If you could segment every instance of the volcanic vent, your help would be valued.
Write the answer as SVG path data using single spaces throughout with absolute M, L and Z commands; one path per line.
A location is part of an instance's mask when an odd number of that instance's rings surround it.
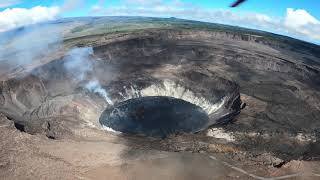
M 145 134 L 151 136 L 159 136 L 163 137 L 167 135 L 179 132 L 196 132 L 198 131 L 207 125 L 209 119 L 206 113 L 201 108 L 183 100 L 170 97 L 160 96 L 151 96 L 147 97 L 144 97 L 132 99 L 119 103 L 112 108 L 108 108 L 103 114 L 100 119 L 101 124 L 121 132 L 130 133 Z
M 81 133 L 84 125 L 91 127 L 99 128 L 103 126 L 128 133 L 156 136 L 165 136 L 171 133 L 188 132 L 194 133 L 205 129 L 211 125 L 228 122 L 240 112 L 240 102 L 239 85 L 206 69 L 206 64 L 210 56 L 205 46 L 200 45 L 196 42 L 168 39 L 169 36 L 159 37 L 130 38 L 126 40 L 111 42 L 104 45 L 96 45 L 92 48 L 88 47 L 74 48 L 70 50 L 62 57 L 51 62 L 37 67 L 30 73 L 1 83 L 1 111 L 11 118 L 27 132 L 32 134 L 39 133 L 56 138 Z M 126 114 L 124 116 L 113 116 L 115 111 Z
M 202 65 L 196 61 L 201 61 L 206 58 L 205 52 L 202 48 L 198 51 L 198 44 L 183 45 L 175 44 L 175 41 L 169 40 L 164 37 L 156 38 L 144 38 L 130 39 L 126 41 L 117 42 L 104 46 L 100 46 L 95 48 L 97 56 L 103 57 L 112 64 L 123 72 L 118 80 L 110 84 L 108 89 L 111 91 L 115 90 L 115 106 L 107 108 L 100 118 L 100 122 L 104 127 L 113 129 L 117 131 L 155 136 L 165 136 L 171 133 L 184 132 L 197 132 L 205 129 L 211 125 L 221 123 L 225 123 L 229 121 L 240 112 L 240 99 L 239 88 L 237 84 L 216 75 L 212 72 L 203 69 Z
M 206 171 L 211 173 L 208 179 L 238 176 L 232 170 L 228 164 L 244 169 L 247 173 L 242 175 L 260 173 L 264 167 L 268 178 L 280 173 L 285 169 L 292 173 L 289 161 L 293 159 L 318 160 L 320 149 L 319 143 L 320 131 L 320 80 L 319 46 L 272 34 L 219 25 L 213 25 L 174 19 L 157 21 L 153 18 L 147 20 L 152 24 L 160 22 L 157 26 L 135 25 L 146 22 L 144 18 L 100 18 L 67 19 L 53 24 L 66 27 L 66 33 L 72 28 L 70 23 L 74 22 L 78 27 L 63 38 L 63 43 L 52 45 L 52 40 L 44 46 L 28 39 L 42 40 L 37 32 L 35 38 L 27 38 L 21 33 L 22 43 L 27 44 L 26 52 L 17 53 L 14 45 L 21 47 L 20 41 L 15 40 L 0 48 L 0 80 L 0 135 L 1 139 L 0 176 L 15 179 L 40 179 L 44 177 L 52 178 L 87 179 L 83 175 L 88 172 L 101 175 L 102 180 L 109 176 L 110 171 L 129 177 L 134 177 L 122 171 L 139 166 L 145 178 L 145 169 L 150 167 L 151 175 L 157 174 L 154 170 L 162 170 L 164 163 L 168 164 L 167 172 L 181 172 L 183 179 L 196 177 L 188 174 L 198 172 L 201 179 Z M 311 162 L 307 167 L 312 167 L 311 172 L 318 173 L 319 162 Z M 129 20 L 134 26 L 125 24 L 121 26 L 132 30 L 119 29 L 119 19 L 121 24 Z M 124 134 L 109 133 L 103 129 L 120 131 Z M 227 171 L 231 174 L 221 177 L 216 175 Z M 301 175 L 300 161 L 296 161 L 299 165 L 297 176 Z M 241 108 L 241 100 L 246 103 L 246 109 Z M 216 126 L 212 125 L 230 122 L 236 116 L 232 123 Z M 177 162 L 181 163 L 181 169 L 175 170 Z M 168 29 L 169 20 L 176 25 Z M 149 138 L 144 136 L 168 137 L 164 139 L 158 138 Z M 75 177 L 64 175 L 67 170 Z M 34 56 L 33 50 L 42 51 Z M 160 159 L 148 163 L 147 159 Z M 53 37 L 46 29 L 44 34 Z M 168 136 L 180 132 L 184 134 Z M 163 161 L 165 156 L 171 161 Z M 79 25 L 82 21 L 86 26 Z M 21 59 L 24 63 L 18 64 Z
M 149 87 L 139 87 L 135 85 L 129 88 L 124 88 L 124 92 L 119 92 L 124 100 L 106 109 L 100 118 L 100 122 L 106 129 L 111 128 L 117 131 L 136 134 L 142 134 L 150 136 L 159 136 L 164 137 L 171 134 L 186 132 L 194 133 L 205 129 L 214 124 L 229 122 L 236 115 L 240 112 L 240 97 L 236 94 L 228 93 L 218 96 L 213 93 L 220 93 L 214 89 L 208 90 L 213 94 L 209 95 L 201 92 L 201 89 L 207 89 L 203 87 L 194 88 L 194 92 L 187 88 L 182 86 L 171 80 L 166 79 L 164 80 L 154 80 Z M 188 81 L 192 84 L 203 81 L 206 76 L 202 76 L 198 73 L 197 81 Z M 234 92 L 238 89 L 234 83 Z M 135 84 L 148 83 L 147 80 L 140 83 Z M 221 79 L 221 81 L 226 81 Z

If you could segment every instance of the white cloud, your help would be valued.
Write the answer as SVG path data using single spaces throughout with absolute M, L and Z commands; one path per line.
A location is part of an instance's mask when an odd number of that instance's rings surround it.
M 0 32 L 23 26 L 37 23 L 45 21 L 52 20 L 56 18 L 60 12 L 60 8 L 58 7 L 47 7 L 37 6 L 30 9 L 20 8 L 10 8 L 3 10 L 5 11 L 0 12 Z
M 306 11 L 307 10 L 299 9 L 295 10 L 291 8 L 287 8 L 287 13 L 284 19 L 284 24 L 283 22 L 286 31 L 290 33 L 295 34 L 299 36 L 305 36 L 312 39 L 319 40 L 320 40 L 320 22 Z
M 287 8 L 287 13 L 285 18 L 285 22 L 284 22 L 286 26 L 294 28 L 298 28 L 305 25 L 310 24 L 320 24 L 320 22 L 307 12 L 306 10 L 300 9 L 295 10 L 291 8 Z
M 21 0 L 1 0 L 0 4 L 0 8 L 10 7 L 11 6 L 21 3 Z
M 318 41 L 320 40 L 320 24 L 318 20 L 307 12 L 306 10 L 300 9 L 295 10 L 291 8 L 288 8 L 286 14 L 282 17 L 272 17 L 265 14 L 253 13 L 237 13 L 232 11 L 220 9 L 207 9 L 198 7 L 189 3 L 184 3 L 178 0 L 165 1 L 163 0 L 123 0 L 122 5 L 106 8 L 101 7 L 103 6 L 94 6 L 91 10 L 93 13 L 106 15 L 119 16 L 140 16 L 163 17 L 169 17 L 173 16 L 179 18 L 212 22 L 234 25 L 259 29 L 292 36 L 305 40 Z
M 56 19 L 60 14 L 74 10 L 78 8 L 83 7 L 84 3 L 84 0 L 64 0 L 62 5 L 60 6 L 44 7 L 46 6 L 36 6 L 29 9 L 25 8 L 8 8 L 0 12 L 0 32 L 6 31 L 12 29 L 23 26 L 37 23 Z M 0 7 L 7 7 L 19 3 L 23 0 L 0 0 Z M 104 0 L 99 0 L 97 3 L 102 5 L 104 2 Z

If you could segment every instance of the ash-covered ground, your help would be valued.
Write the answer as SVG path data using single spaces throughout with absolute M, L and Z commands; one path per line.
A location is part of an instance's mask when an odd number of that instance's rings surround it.
M 320 140 L 320 46 L 274 34 L 229 26 L 174 19 L 126 17 L 99 17 L 66 19 L 22 28 L 0 34 L 0 114 L 0 176 L 6 179 L 119 179 L 210 179 L 253 179 L 274 178 L 315 179 L 320 177 Z M 139 130 L 140 134 L 125 134 L 104 126 L 99 121 L 104 110 L 112 108 L 131 99 L 165 96 L 190 103 L 208 115 L 207 123 L 194 133 L 175 133 L 165 138 L 147 137 Z M 145 109 L 139 106 L 134 114 L 130 123 L 144 119 Z M 179 118 L 192 116 L 179 111 Z M 173 118 L 176 113 L 174 105 L 170 106 Z

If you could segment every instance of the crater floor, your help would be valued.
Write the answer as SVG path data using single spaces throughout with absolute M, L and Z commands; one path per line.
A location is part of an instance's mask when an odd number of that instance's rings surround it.
M 32 61 L 20 64 L 17 57 L 24 52 L 15 51 L 13 47 L 21 37 L 17 36 L 1 46 L 0 87 L 0 176 L 9 179 L 104 179 L 109 176 L 115 179 L 148 179 L 151 175 L 146 174 L 146 169 L 157 179 L 203 179 L 222 178 L 259 179 L 268 177 L 312 179 L 319 177 L 320 97 L 320 46 L 277 35 L 234 27 L 190 21 L 169 19 L 109 17 L 62 20 L 53 22 L 50 26 L 63 31 L 63 41 L 47 44 L 51 48 L 44 50 L 32 57 Z M 163 138 L 140 136 L 132 134 L 144 134 L 145 130 L 173 122 L 181 122 L 185 133 L 173 134 Z M 121 109 L 127 113 L 125 119 L 110 117 L 115 109 Z M 173 112 L 160 123 L 158 116 L 164 111 Z M 119 24 L 111 22 L 121 19 L 122 30 L 117 30 Z M 146 127 L 143 120 L 152 116 L 150 123 Z M 122 134 L 105 130 L 111 129 L 127 132 Z M 133 129 L 130 123 L 139 121 L 143 128 L 135 124 Z M 153 26 L 143 26 L 146 22 Z M 106 21 L 110 25 L 105 28 Z M 139 24 L 132 28 L 131 24 Z M 172 102 L 173 106 L 166 106 Z
M 116 131 L 131 134 L 140 134 L 157 137 L 165 137 L 172 134 L 183 133 L 194 133 L 207 128 L 209 123 L 209 118 L 205 111 L 199 107 L 183 100 L 170 97 L 160 96 L 149 96 L 140 98 L 130 99 L 120 103 L 111 108 L 106 109 L 100 117 L 100 123 L 104 126 L 114 129 Z

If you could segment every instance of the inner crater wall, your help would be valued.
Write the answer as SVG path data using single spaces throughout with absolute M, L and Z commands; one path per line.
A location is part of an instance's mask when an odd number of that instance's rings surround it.
M 303 57 L 295 54 L 287 49 L 280 49 L 276 46 L 270 46 L 240 38 L 233 39 L 217 36 L 211 33 L 200 31 L 156 31 L 142 34 L 136 33 L 115 37 L 110 41 L 104 41 L 102 36 L 96 39 L 90 39 L 93 48 L 92 53 L 88 55 L 87 59 L 91 69 L 85 73 L 82 79 L 74 79 L 74 73 L 65 67 L 67 54 L 47 64 L 40 64 L 29 73 L 1 82 L 0 87 L 0 111 L 18 123 L 22 124 L 33 133 L 55 133 L 59 136 L 64 136 L 65 132 L 73 134 L 75 129 L 80 128 L 84 125 L 99 128 L 98 119 L 105 108 L 111 106 L 99 91 L 92 91 L 86 87 L 89 81 L 96 80 L 114 104 L 136 97 L 155 96 L 168 96 L 185 100 L 202 108 L 209 116 L 212 124 L 230 121 L 229 115 L 234 115 L 240 113 L 240 93 L 244 94 L 249 100 L 256 99 L 265 103 L 264 110 L 249 111 L 249 118 L 244 118 L 239 125 L 244 131 L 260 129 L 266 131 L 280 130 L 313 131 L 312 127 L 317 127 L 319 114 L 319 87 L 317 81 L 319 74 L 318 69 L 303 62 Z M 260 108 L 253 103 L 250 108 Z M 312 55 L 304 54 L 310 59 Z M 316 98 L 305 98 L 311 95 Z M 220 118 L 224 114 L 228 118 Z M 79 47 L 84 45 L 78 42 Z M 253 122 L 252 117 L 258 120 Z

